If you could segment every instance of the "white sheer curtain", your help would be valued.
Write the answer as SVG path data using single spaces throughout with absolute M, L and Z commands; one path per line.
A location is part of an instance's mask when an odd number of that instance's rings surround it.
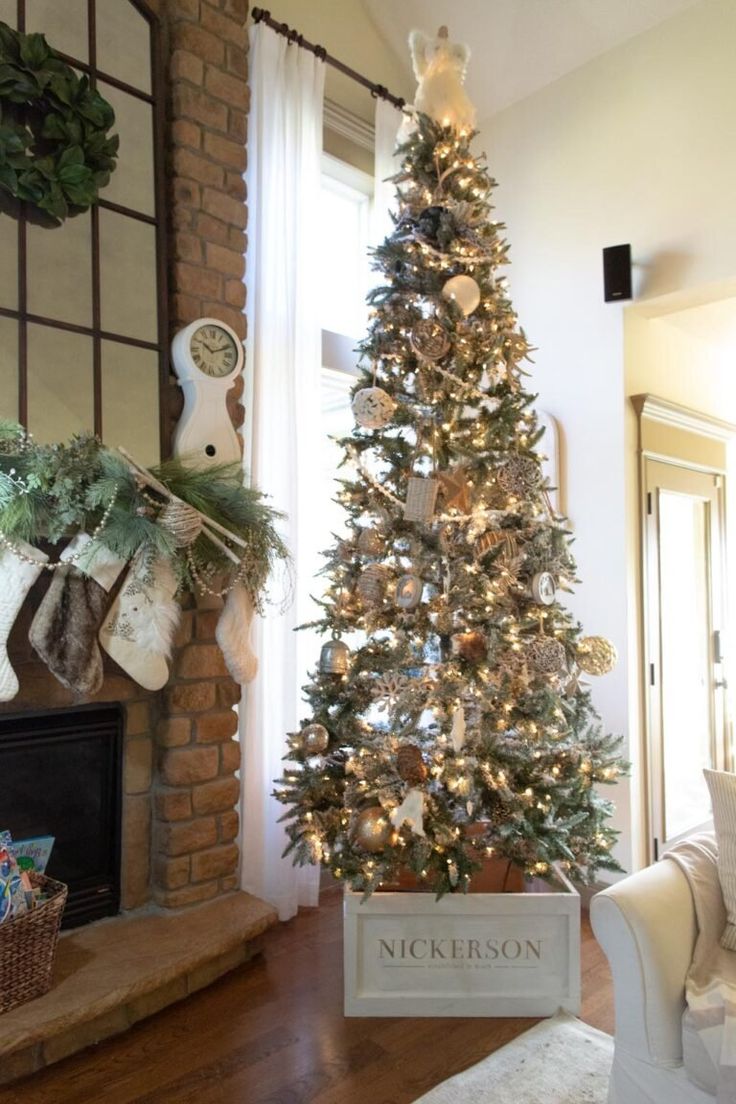
M 249 119 L 247 184 L 249 217 L 247 266 L 248 340 L 246 372 L 252 378 L 252 405 L 248 463 L 255 485 L 271 496 L 273 505 L 287 514 L 282 528 L 297 571 L 311 575 L 319 547 L 325 546 L 310 517 L 310 492 L 320 477 L 313 435 L 319 424 L 321 336 L 315 292 L 316 218 L 320 196 L 324 63 L 260 23 L 250 30 L 251 111 Z M 299 905 L 318 904 L 319 868 L 293 868 L 290 859 L 280 858 L 287 838 L 278 820 L 285 809 L 271 797 L 274 780 L 282 774 L 286 732 L 295 730 L 304 711 L 299 690 L 308 666 L 314 663 L 314 642 L 292 630 L 306 618 L 308 598 L 297 585 L 297 599 L 284 614 L 272 606 L 254 628 L 254 642 L 260 665 L 256 680 L 248 686 L 241 711 L 243 802 L 241 843 L 243 888 L 275 905 L 282 921 L 294 915 Z
M 380 97 L 376 97 L 374 122 L 375 134 L 374 169 L 374 196 L 371 235 L 374 243 L 381 243 L 393 230 L 393 224 L 389 212 L 395 209 L 395 183 L 386 181 L 388 177 L 395 175 L 400 169 L 400 158 L 394 156 L 398 130 L 403 118 L 403 113 L 391 103 Z

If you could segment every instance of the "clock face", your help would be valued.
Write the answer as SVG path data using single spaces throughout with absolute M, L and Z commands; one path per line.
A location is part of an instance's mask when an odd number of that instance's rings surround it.
M 206 324 L 196 330 L 190 340 L 191 355 L 197 367 L 207 376 L 217 378 L 228 376 L 235 368 L 238 361 L 239 352 L 236 342 L 227 331 L 213 324 Z

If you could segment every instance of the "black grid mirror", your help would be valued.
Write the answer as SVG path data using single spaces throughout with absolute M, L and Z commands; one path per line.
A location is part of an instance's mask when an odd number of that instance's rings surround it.
M 158 18 L 139 0 L 0 0 L 0 18 L 19 31 L 44 33 L 50 45 L 75 69 L 85 73 L 114 108 L 120 143 L 118 165 L 97 206 L 53 228 L 43 222 L 28 208 L 0 195 L 0 416 L 20 420 L 40 442 L 63 440 L 77 432 L 92 429 L 109 445 L 123 444 L 145 465 L 159 460 L 167 422 L 162 405 L 167 372 L 166 283 L 163 184 L 163 95 Z

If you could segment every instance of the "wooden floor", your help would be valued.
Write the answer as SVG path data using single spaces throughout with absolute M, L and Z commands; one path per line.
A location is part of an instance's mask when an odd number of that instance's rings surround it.
M 0 1092 L 0 1104 L 285 1104 L 410 1104 L 431 1087 L 480 1060 L 531 1026 L 534 1021 L 521 1019 L 344 1019 L 342 1012 L 342 929 L 340 892 L 329 889 L 319 910 L 304 910 L 295 920 L 271 930 L 264 938 L 263 954 L 207 989 L 121 1035 Z M 582 943 L 583 1019 L 606 1032 L 613 1032 L 612 988 L 607 964 L 585 917 Z

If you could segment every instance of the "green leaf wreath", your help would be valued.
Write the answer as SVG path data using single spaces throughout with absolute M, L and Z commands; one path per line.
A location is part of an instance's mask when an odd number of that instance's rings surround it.
M 147 487 L 123 454 L 110 450 L 92 435 L 74 436 L 69 443 L 37 444 L 18 423 L 0 420 L 0 537 L 9 542 L 26 541 L 32 545 L 58 542 L 79 529 L 90 533 L 99 526 L 99 541 L 120 557 L 129 561 L 142 546 L 170 559 L 182 591 L 192 591 L 214 583 L 223 572 L 238 579 L 248 589 L 257 608 L 262 608 L 266 583 L 277 564 L 288 565 L 289 553 L 277 529 L 282 515 L 272 508 L 258 490 L 244 486 L 241 464 L 235 463 L 196 468 L 175 459 L 164 461 L 148 473 L 172 496 L 194 508 L 205 518 L 224 527 L 235 539 L 221 538 L 231 555 L 202 534 L 184 547 L 159 519 L 168 499 Z M 232 555 L 241 565 L 234 570 Z
M 117 136 L 108 133 L 114 122 L 114 112 L 109 103 L 53 51 L 42 34 L 22 34 L 0 20 L 0 187 L 18 199 L 28 201 L 61 223 L 72 210 L 83 211 L 96 202 L 99 192 L 108 182 L 115 165 L 119 141 Z

